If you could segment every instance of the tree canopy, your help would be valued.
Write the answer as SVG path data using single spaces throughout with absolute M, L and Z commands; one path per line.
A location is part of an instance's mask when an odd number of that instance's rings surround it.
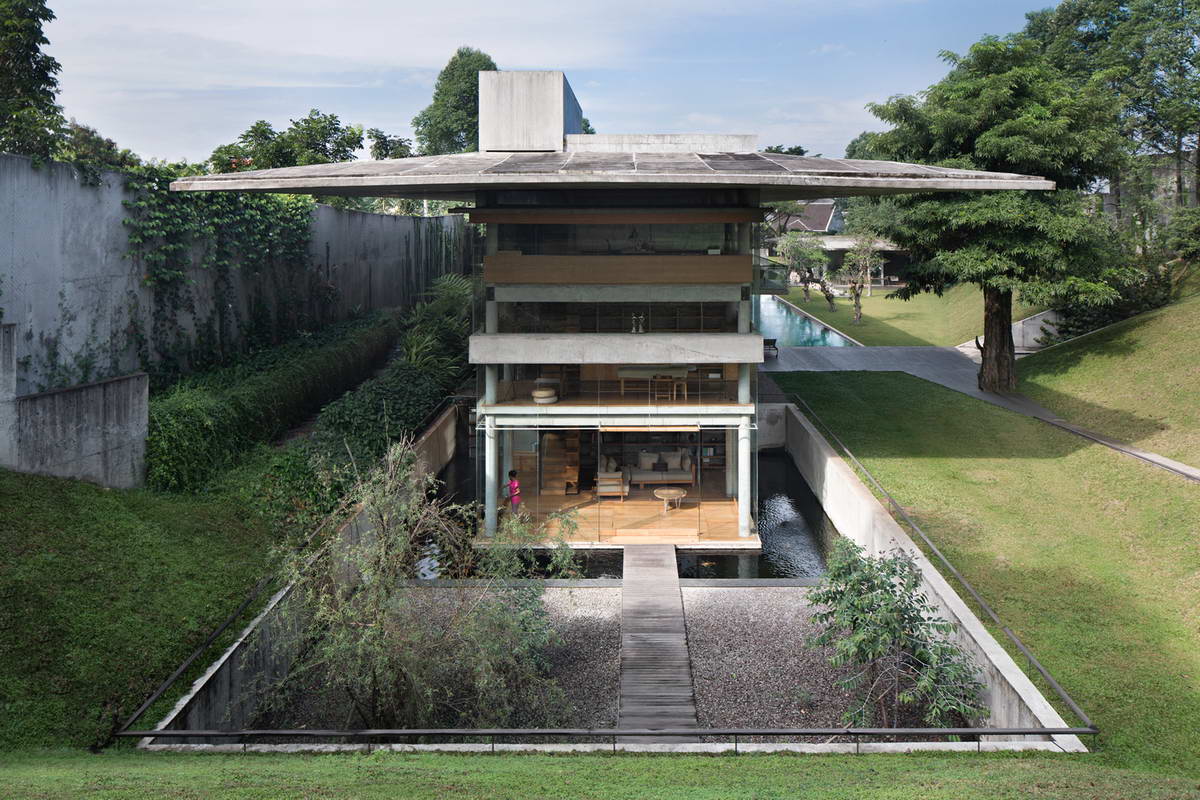
M 770 153 L 803 156 L 807 154 L 807 149 L 802 146 L 796 145 L 791 146 L 779 145 L 772 145 L 764 148 L 763 152 Z
M 468 47 L 460 47 L 439 74 L 435 84 L 432 102 L 413 119 L 412 123 L 420 153 L 427 155 L 455 153 L 478 150 L 478 72 L 485 70 L 498 70 L 495 61 L 484 52 Z
M 43 32 L 43 25 L 56 17 L 43 0 L 0 0 L 0 151 L 27 155 L 47 160 L 53 156 L 63 135 L 64 122 L 61 108 L 56 101 L 58 86 L 57 74 L 62 70 L 58 61 L 41 50 L 49 42 Z
M 213 169 L 219 172 L 228 172 L 246 169 L 264 169 L 346 161 L 355 159 L 355 151 L 363 147 L 363 131 L 361 125 L 343 125 L 337 116 L 312 109 L 306 117 L 291 121 L 291 125 L 284 131 L 276 131 L 269 121 L 263 120 L 256 121 L 233 143 L 217 147 L 210 158 Z
M 965 56 L 943 53 L 952 68 L 947 76 L 919 96 L 901 96 L 869 107 L 876 116 L 894 127 L 859 144 L 875 158 L 1042 176 L 1057 182 L 1057 192 L 950 193 L 905 195 L 892 200 L 893 212 L 876 220 L 882 234 L 908 251 L 917 265 L 900 297 L 942 289 L 955 282 L 975 282 L 985 295 L 985 334 L 980 384 L 984 390 L 1008 391 L 1016 387 L 1010 322 L 1013 291 L 1034 302 L 1048 303 L 1065 298 L 1084 305 L 1110 302 L 1116 294 L 1107 281 L 1113 269 L 1111 238 L 1103 221 L 1085 212 L 1078 192 L 1100 176 L 1112 174 L 1123 158 L 1124 142 L 1117 122 L 1119 107 L 1100 73 L 1080 83 L 1053 66 L 1027 36 L 989 37 L 972 46 Z

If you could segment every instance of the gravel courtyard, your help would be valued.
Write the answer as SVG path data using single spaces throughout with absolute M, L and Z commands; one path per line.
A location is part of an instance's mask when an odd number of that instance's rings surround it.
M 809 645 L 809 638 L 816 633 L 807 588 L 797 587 L 729 588 L 686 588 L 682 590 L 698 717 L 701 727 L 838 727 L 848 702 L 847 693 L 834 683 L 846 673 L 829 665 L 826 650 Z
M 550 653 L 551 673 L 559 682 L 577 711 L 573 716 L 572 726 L 605 728 L 616 727 L 618 714 L 620 653 L 621 588 L 546 588 L 542 599 L 554 628 L 563 637 L 563 644 Z

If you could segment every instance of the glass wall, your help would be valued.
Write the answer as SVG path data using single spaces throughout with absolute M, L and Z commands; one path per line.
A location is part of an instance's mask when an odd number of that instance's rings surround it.
M 531 255 L 682 255 L 733 254 L 738 252 L 738 223 L 717 223 L 631 224 L 498 224 L 498 251 Z
M 737 332 L 737 304 L 732 302 L 523 302 L 498 304 L 498 333 L 616 333 Z
M 560 531 L 576 542 L 622 543 L 660 536 L 686 541 L 737 538 L 736 480 L 730 469 L 736 458 L 736 436 L 723 428 L 676 427 L 528 428 L 499 428 L 495 432 L 498 519 L 517 512 L 532 524 Z M 478 430 L 479 498 L 485 498 L 487 474 L 484 464 L 487 429 Z
M 562 365 L 504 365 L 498 368 L 496 402 L 502 404 L 551 406 L 568 405 L 629 405 L 676 406 L 736 403 L 738 398 L 738 364 L 683 365 L 657 364 L 624 365 L 616 364 L 566 364 Z

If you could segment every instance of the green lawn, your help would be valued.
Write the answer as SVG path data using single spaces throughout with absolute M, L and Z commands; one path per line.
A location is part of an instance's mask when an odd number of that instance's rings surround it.
M 696 800 L 723 798 L 853 798 L 897 800 L 1069 798 L 1150 800 L 1200 797 L 1197 781 L 1110 768 L 1089 756 L 930 754 L 887 756 L 744 755 L 718 758 L 692 755 L 459 755 L 378 753 L 369 755 L 224 755 L 132 753 L 123 751 L 94 756 L 75 753 L 16 754 L 4 766 L 5 789 L 15 797 L 62 798 L 291 798 L 295 797 L 552 799 L 569 798 L 686 798 Z
M 872 297 L 862 297 L 863 317 L 860 325 L 853 324 L 853 306 L 850 298 L 837 298 L 835 311 L 831 313 L 819 292 L 813 292 L 811 301 L 806 304 L 800 291 L 794 288 L 788 295 L 789 300 L 826 323 L 868 346 L 955 346 L 982 334 L 983 300 L 981 291 L 973 285 L 965 284 L 950 288 L 941 297 L 926 293 L 907 301 L 886 297 L 887 291 L 876 287 Z M 1014 321 L 1036 313 L 1039 309 L 1014 302 L 1013 317 Z
M 1200 536 L 1200 488 L 1184 479 L 1065 432 L 902 373 L 795 373 L 773 376 L 782 388 L 802 395 L 916 519 L 1102 728 L 1097 763 L 1200 777 Z
M 1018 361 L 1021 391 L 1072 422 L 1195 466 L 1200 466 L 1200 354 L 1200 294 L 1194 294 L 1163 308 L 1149 312 Z
M 113 729 L 241 602 L 255 582 L 267 572 L 273 533 L 249 505 L 230 496 L 190 496 L 104 489 L 81 482 L 19 474 L 0 469 L 0 640 L 0 749 L 65 744 L 83 747 L 105 742 Z

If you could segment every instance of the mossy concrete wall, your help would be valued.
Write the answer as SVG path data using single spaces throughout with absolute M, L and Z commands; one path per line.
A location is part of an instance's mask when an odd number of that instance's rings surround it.
M 253 326 L 276 320 L 281 314 L 298 315 L 317 324 L 341 320 L 357 312 L 412 305 L 438 276 L 447 272 L 470 273 L 473 229 L 459 216 L 420 218 L 352 212 L 317 204 L 311 217 L 309 261 L 258 274 L 232 269 L 226 286 L 214 271 L 204 268 L 198 251 L 177 298 L 168 298 L 143 284 L 142 268 L 130 255 L 125 201 L 132 198 L 120 173 L 101 172 L 98 185 L 85 185 L 71 164 L 50 163 L 35 167 L 30 158 L 0 153 L 0 321 L 17 325 L 17 393 L 30 394 L 155 368 L 161 351 L 189 351 L 217 338 L 235 347 L 244 343 Z

